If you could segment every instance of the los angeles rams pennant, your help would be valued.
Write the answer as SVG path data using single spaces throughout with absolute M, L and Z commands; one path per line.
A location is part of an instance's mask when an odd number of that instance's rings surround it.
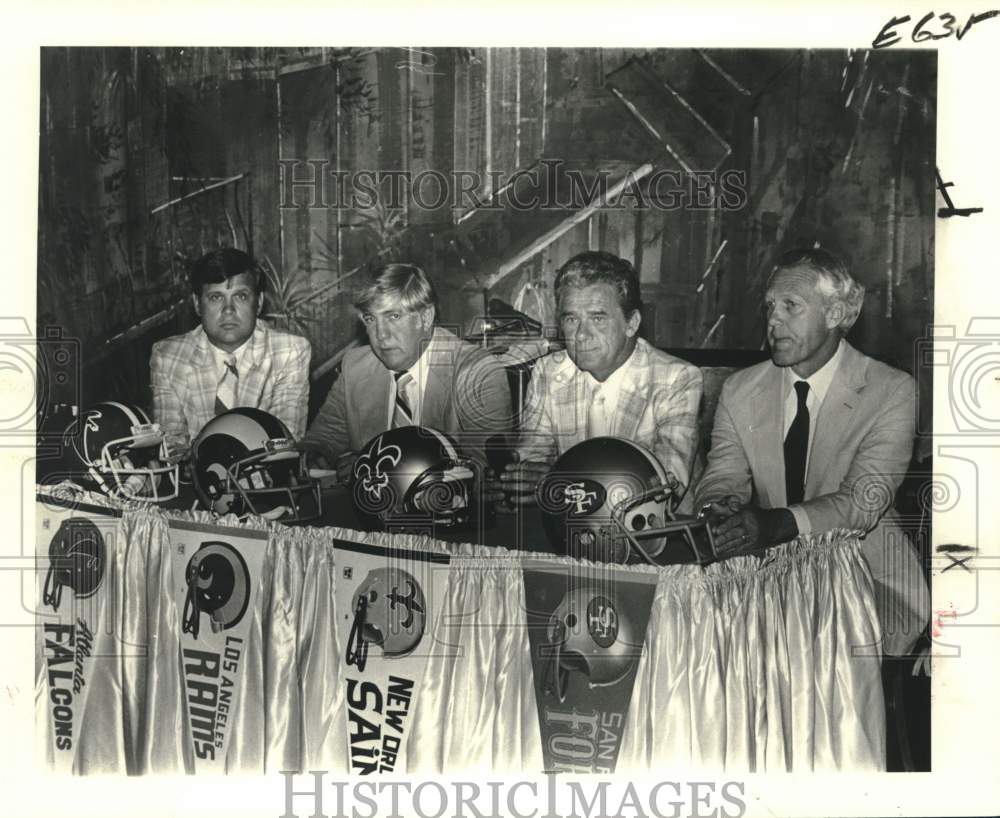
M 256 682 L 245 678 L 246 652 L 267 541 L 267 532 L 176 521 L 171 521 L 171 546 L 177 608 L 180 615 L 180 649 L 189 742 L 195 771 L 227 771 L 226 758 L 240 709 L 240 698 L 245 686 Z

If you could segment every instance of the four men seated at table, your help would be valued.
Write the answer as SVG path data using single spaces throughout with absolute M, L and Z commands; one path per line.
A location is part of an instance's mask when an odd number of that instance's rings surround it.
M 682 500 L 680 512 L 709 512 L 719 549 L 728 557 L 753 552 L 810 533 L 842 528 L 858 532 L 874 579 L 889 652 L 905 650 L 927 621 L 928 591 L 914 551 L 889 509 L 910 461 L 914 429 L 914 379 L 855 350 L 844 338 L 860 313 L 865 289 L 825 250 L 803 250 L 783 255 L 774 265 L 765 296 L 771 360 L 737 373 L 726 381 L 716 412 L 707 468 L 699 481 L 695 471 L 702 378 L 698 368 L 659 350 L 638 336 L 641 304 L 638 275 L 630 263 L 607 252 L 584 252 L 567 261 L 555 277 L 557 312 L 566 349 L 546 355 L 535 364 L 516 442 L 517 460 L 488 482 L 487 497 L 521 505 L 534 503 L 534 489 L 557 456 L 582 440 L 611 435 L 641 443 L 657 457 Z M 379 432 L 405 425 L 424 425 L 451 434 L 465 454 L 481 457 L 490 436 L 514 431 L 509 384 L 499 360 L 438 325 L 435 290 L 424 271 L 411 264 L 388 264 L 362 282 L 354 303 L 370 343 L 348 350 L 328 398 L 304 435 L 308 390 L 309 342 L 260 325 L 262 278 L 251 258 L 239 250 L 225 249 L 211 252 L 196 264 L 192 275 L 193 301 L 202 326 L 156 344 L 151 363 L 155 417 L 176 445 L 184 446 L 211 417 L 231 406 L 257 406 L 282 418 L 316 464 L 332 468 L 346 481 L 357 451 Z

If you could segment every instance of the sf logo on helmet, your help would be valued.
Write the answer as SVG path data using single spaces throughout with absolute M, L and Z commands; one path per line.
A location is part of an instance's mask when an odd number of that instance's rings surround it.
M 595 596 L 587 606 L 587 626 L 592 637 L 599 646 L 605 648 L 610 647 L 618 637 L 618 614 L 611 601 L 602 596 Z
M 354 475 L 360 482 L 361 488 L 369 499 L 377 503 L 382 499 L 382 492 L 389 484 L 389 477 L 385 469 L 394 467 L 399 463 L 402 453 L 399 447 L 394 445 L 382 446 L 381 434 L 372 444 L 369 450 L 356 461 L 354 468 Z
M 250 596 L 250 574 L 246 563 L 238 551 L 226 542 L 205 542 L 188 562 L 185 573 L 187 588 L 183 617 L 183 633 L 191 633 L 196 640 L 200 630 L 200 617 L 202 613 L 209 614 L 212 632 L 216 633 L 233 627 L 240 622 L 247 609 Z
M 106 562 L 106 549 L 103 536 L 95 524 L 88 518 L 70 518 L 62 521 L 50 544 L 49 552 L 50 564 L 43 591 L 43 603 L 58 611 L 64 585 L 73 589 L 76 599 L 88 598 L 96 592 L 102 583 Z
M 589 490 L 584 482 L 578 482 L 566 486 L 564 493 L 565 503 L 567 507 L 572 506 L 571 513 L 579 515 L 586 514 L 594 509 L 597 504 L 597 492 L 593 490 Z

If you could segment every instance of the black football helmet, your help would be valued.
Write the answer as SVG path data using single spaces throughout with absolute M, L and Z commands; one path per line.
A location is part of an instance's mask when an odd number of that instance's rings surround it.
M 370 571 L 354 595 L 354 618 L 345 656 L 346 663 L 356 665 L 359 671 L 363 671 L 366 663 L 369 647 L 374 644 L 381 649 L 384 656 L 392 658 L 409 654 L 419 643 L 426 629 L 427 607 L 421 585 L 410 573 L 398 568 L 378 568 Z
M 251 592 L 249 570 L 241 554 L 228 543 L 211 541 L 203 543 L 187 563 L 185 574 L 187 590 L 182 618 L 182 630 L 197 639 L 200 631 L 200 619 L 202 613 L 208 614 L 211 628 L 214 633 L 233 627 L 242 619 L 248 607 Z
M 256 515 L 288 522 L 309 520 L 319 516 L 322 511 L 318 481 L 308 476 L 304 454 L 298 450 L 287 428 L 279 418 L 256 408 L 237 408 L 216 416 L 202 429 L 192 446 L 193 481 L 201 506 L 218 514 Z
M 134 405 L 118 402 L 101 402 L 86 408 L 68 427 L 64 436 L 64 453 L 68 460 L 66 477 L 71 481 L 78 481 L 85 487 L 121 499 L 158 503 L 174 499 L 179 492 L 178 465 L 167 465 L 169 448 L 160 426 L 152 422 L 143 409 Z
M 670 479 L 655 456 L 639 444 L 618 438 L 600 437 L 581 442 L 562 454 L 536 488 L 536 499 L 542 512 L 543 524 L 550 543 L 558 553 L 605 562 L 625 563 L 642 561 L 658 565 L 695 562 L 705 564 L 717 560 L 713 536 L 705 518 L 677 517 L 674 510 L 677 502 Z
M 456 446 L 447 435 L 428 427 L 408 426 L 382 432 L 367 443 L 355 460 L 352 471 L 352 497 L 355 511 L 362 526 L 376 530 L 405 528 L 408 524 L 418 529 L 429 524 L 448 526 L 465 525 L 474 519 L 474 505 L 478 499 L 475 463 L 459 455 Z
M 62 589 L 65 585 L 73 590 L 76 599 L 83 599 L 92 596 L 100 586 L 103 579 L 107 560 L 105 541 L 99 528 L 88 518 L 70 518 L 62 521 L 49 546 L 49 566 L 43 591 L 43 603 L 58 611 L 62 596 Z
M 565 701 L 569 672 L 583 673 L 590 686 L 612 685 L 624 678 L 634 666 L 642 651 L 642 635 L 636 633 L 630 618 L 617 603 L 613 594 L 599 585 L 582 585 L 568 591 L 551 615 L 547 624 L 545 650 L 547 662 L 544 677 L 544 692 L 556 695 L 560 702 Z

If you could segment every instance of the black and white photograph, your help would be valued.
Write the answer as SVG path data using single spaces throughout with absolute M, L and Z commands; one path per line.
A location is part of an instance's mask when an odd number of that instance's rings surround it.
M 954 774 L 997 713 L 970 704 L 996 668 L 990 509 L 1000 425 L 1000 308 L 988 283 L 998 170 L 988 145 L 990 54 L 1000 42 L 1000 9 L 895 10 L 878 6 L 846 15 L 846 34 L 817 32 L 818 15 L 760 8 L 775 37 L 748 30 L 654 36 L 618 18 L 609 38 L 477 37 L 452 8 L 445 45 L 277 45 L 267 36 L 170 38 L 51 39 L 19 54 L 37 80 L 24 105 L 37 161 L 22 171 L 37 200 L 37 226 L 14 225 L 34 263 L 32 311 L 6 310 L 4 445 L 20 539 L 12 548 L 6 638 L 18 639 L 18 677 L 4 684 L 28 735 L 17 753 L 35 784 L 112 787 L 124 777 L 159 793 L 145 812 L 197 811 L 193 792 L 216 792 L 208 814 L 456 815 L 867 814 L 996 804 L 995 789 L 950 804 L 933 783 Z M 438 41 L 425 23 L 374 42 Z M 363 41 L 310 26 L 289 40 Z M 886 806 L 849 796 L 863 781 Z M 26 792 L 15 815 L 42 814 Z

